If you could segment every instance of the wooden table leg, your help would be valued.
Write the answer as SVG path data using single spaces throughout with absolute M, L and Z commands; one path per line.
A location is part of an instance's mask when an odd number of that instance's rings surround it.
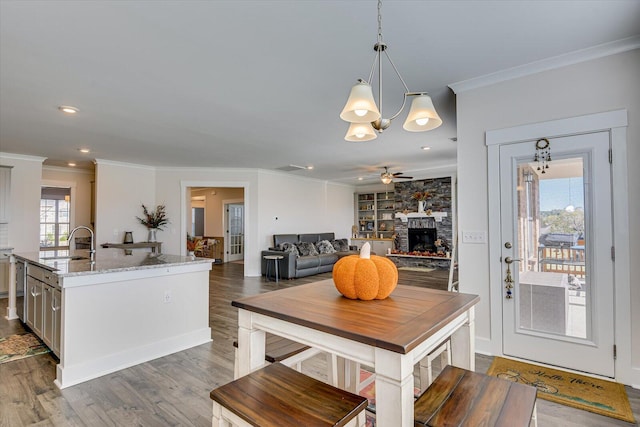
M 235 369 L 239 377 L 243 376 L 260 368 L 265 365 L 265 344 L 266 334 L 263 330 L 255 329 L 252 323 L 252 313 L 245 310 L 240 309 L 238 313 L 239 318 L 238 339 L 238 369 Z
M 414 394 L 413 364 L 411 358 L 407 355 L 391 352 L 387 350 L 375 348 L 375 369 L 376 377 L 375 381 L 376 399 L 376 426 L 410 427 L 414 426 L 414 412 L 413 408 Z
M 468 311 L 468 319 L 451 337 L 451 355 L 452 365 L 468 370 L 475 371 L 475 308 L 471 307 Z

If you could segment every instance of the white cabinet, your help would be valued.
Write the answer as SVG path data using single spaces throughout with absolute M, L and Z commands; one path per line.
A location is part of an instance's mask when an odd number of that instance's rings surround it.
M 9 287 L 9 272 L 10 268 L 9 257 L 4 254 L 10 254 L 10 251 L 4 251 L 0 250 L 0 297 L 8 295 Z
M 42 337 L 43 311 L 43 303 L 42 301 L 43 283 L 30 276 L 27 276 L 27 312 L 26 316 L 27 320 L 27 325 L 40 337 Z
M 26 323 L 59 358 L 60 355 L 61 313 L 61 291 L 58 286 L 58 280 L 57 275 L 48 270 L 32 264 L 27 264 L 27 290 L 25 298 L 27 298 L 26 311 Z
M 48 285 L 44 285 L 42 302 L 43 306 L 43 315 L 42 338 L 45 344 L 59 357 L 60 337 L 61 327 L 60 329 L 61 313 L 61 291 L 54 287 Z
M 351 240 L 351 244 L 357 246 L 359 251 L 364 243 L 369 242 L 371 246 L 371 252 L 377 254 L 375 255 L 383 256 L 389 252 L 393 247 L 393 240 L 391 239 L 353 238 Z
M 4 166 L 0 166 L 0 224 L 9 222 L 10 204 L 10 195 L 11 173 L 11 168 Z M 2 242 L 0 242 L 0 246 L 2 246 Z

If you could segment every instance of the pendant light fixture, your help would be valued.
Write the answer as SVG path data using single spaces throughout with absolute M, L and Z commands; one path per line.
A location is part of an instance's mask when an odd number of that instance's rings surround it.
M 346 141 L 367 141 L 375 139 L 377 136 L 374 130 L 381 134 L 391 123 L 403 110 L 408 97 L 412 98 L 411 107 L 403 127 L 407 131 L 416 132 L 432 130 L 440 126 L 442 121 L 435 109 L 430 96 L 425 92 L 411 92 L 387 52 L 387 45 L 383 42 L 382 33 L 382 20 L 381 11 L 382 1 L 378 0 L 378 39 L 374 46 L 375 56 L 371 69 L 368 80 L 359 79 L 357 84 L 352 89 L 346 104 L 340 115 L 343 120 L 352 123 L 345 137 Z M 382 114 L 383 105 L 383 94 L 382 61 L 381 52 L 386 57 L 405 89 L 402 105 L 398 112 L 389 118 L 384 118 Z M 374 72 L 377 64 L 378 71 L 378 103 L 375 101 L 370 83 L 374 77 Z

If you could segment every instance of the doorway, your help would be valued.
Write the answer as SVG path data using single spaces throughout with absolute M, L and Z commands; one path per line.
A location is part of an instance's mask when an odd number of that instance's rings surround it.
M 501 277 L 503 354 L 510 356 L 610 377 L 614 377 L 614 283 L 612 254 L 613 238 L 611 183 L 611 166 L 609 162 L 610 132 L 593 133 L 507 144 L 499 146 L 500 197 L 500 243 L 502 247 L 502 272 Z

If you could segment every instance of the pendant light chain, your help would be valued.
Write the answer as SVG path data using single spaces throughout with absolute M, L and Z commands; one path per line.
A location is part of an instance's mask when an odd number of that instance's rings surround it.
M 377 10 L 378 12 L 378 42 L 382 44 L 382 17 L 381 12 L 382 4 L 382 0 L 378 0 Z

